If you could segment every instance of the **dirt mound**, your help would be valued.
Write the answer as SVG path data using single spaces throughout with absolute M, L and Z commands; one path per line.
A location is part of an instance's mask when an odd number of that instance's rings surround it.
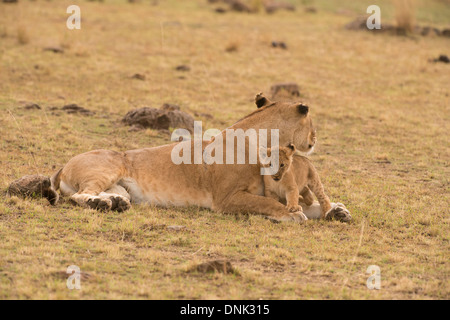
M 272 99 L 291 99 L 296 98 L 300 96 L 300 89 L 297 83 L 281 83 L 280 84 L 276 84 L 271 87 L 271 88 Z
M 180 128 L 189 130 L 192 134 L 194 126 L 194 118 L 189 114 L 180 110 L 180 107 L 176 105 L 164 104 L 160 109 L 145 107 L 129 111 L 122 120 L 124 122 L 128 125 L 140 128 L 150 128 L 160 130 L 168 130 L 170 127 L 175 128 Z
M 191 269 L 191 271 L 195 271 L 203 273 L 210 273 L 217 272 L 227 274 L 234 273 L 235 271 L 230 262 L 229 261 L 219 260 L 214 260 L 216 261 L 212 261 L 200 264 Z
M 397 35 L 407 35 L 408 33 L 405 29 L 389 24 L 381 24 L 381 29 L 368 29 L 366 24 L 368 17 L 364 16 L 360 16 L 356 18 L 356 19 L 345 25 L 345 28 L 349 30 L 363 30 L 375 32 L 387 33 Z M 447 37 L 450 36 L 450 29 L 443 29 L 442 31 L 437 28 L 428 26 L 415 26 L 412 33 L 416 35 L 427 36 L 443 36 Z
M 450 58 L 446 55 L 441 55 L 437 58 L 432 60 L 434 61 L 432 62 L 437 62 L 450 63 Z
M 7 193 L 10 197 L 13 195 L 23 197 L 47 198 L 52 205 L 56 204 L 58 199 L 58 195 L 51 187 L 50 178 L 42 175 L 27 175 L 17 180 L 12 182 L 9 187 Z

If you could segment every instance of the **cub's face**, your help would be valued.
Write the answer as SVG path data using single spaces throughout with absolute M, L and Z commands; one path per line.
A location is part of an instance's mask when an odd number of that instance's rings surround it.
M 293 156 L 296 150 L 294 145 L 292 144 L 291 144 L 287 147 L 275 147 L 278 149 L 279 159 L 279 168 L 277 173 L 271 176 L 274 181 L 280 181 L 288 170 L 289 170 L 292 163 Z M 276 148 L 274 148 L 268 149 L 268 153 L 270 152 L 271 154 L 272 149 Z M 274 164 L 270 163 L 270 167 Z

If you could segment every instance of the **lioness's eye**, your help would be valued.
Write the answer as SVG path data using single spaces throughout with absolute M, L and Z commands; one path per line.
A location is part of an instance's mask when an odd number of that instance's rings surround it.
M 284 164 L 281 164 L 280 167 L 284 167 Z

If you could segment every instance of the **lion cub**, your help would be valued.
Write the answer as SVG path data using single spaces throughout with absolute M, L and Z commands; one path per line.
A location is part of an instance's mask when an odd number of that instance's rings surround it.
M 299 201 L 299 193 L 307 206 L 311 205 L 314 199 L 311 191 L 316 195 L 321 207 L 321 218 L 325 218 L 326 214 L 332 207 L 329 199 L 325 192 L 319 176 L 316 169 L 308 158 L 295 154 L 296 150 L 295 145 L 291 144 L 286 147 L 277 147 L 279 152 L 279 169 L 277 173 L 273 175 L 264 175 L 264 188 L 265 196 L 273 198 L 279 201 L 286 201 L 287 209 L 292 212 L 302 211 Z M 269 156 L 272 150 L 268 148 L 267 152 Z

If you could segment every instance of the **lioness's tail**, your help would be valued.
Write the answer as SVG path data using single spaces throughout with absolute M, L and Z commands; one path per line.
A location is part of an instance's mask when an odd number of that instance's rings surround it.
M 54 173 L 50 179 L 51 183 L 51 186 L 55 191 L 59 189 L 60 185 L 60 176 L 63 169 L 62 167 L 60 170 L 58 170 L 55 174 Z

